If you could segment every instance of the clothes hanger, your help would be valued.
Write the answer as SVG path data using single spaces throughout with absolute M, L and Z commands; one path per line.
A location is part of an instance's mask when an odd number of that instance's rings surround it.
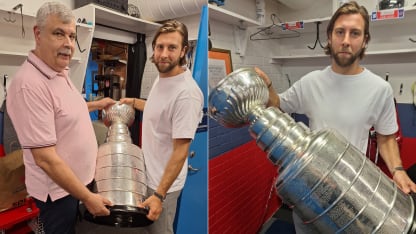
M 276 14 L 272 13 L 271 16 L 272 23 L 270 26 L 263 28 L 256 32 L 250 35 L 250 40 L 265 40 L 274 39 L 291 38 L 298 37 L 300 36 L 300 32 L 294 30 L 288 29 L 286 34 L 286 32 L 282 30 L 281 21 Z M 278 20 L 280 24 L 275 24 L 275 19 L 277 19 Z M 280 31 L 278 31 L 279 29 L 280 27 Z

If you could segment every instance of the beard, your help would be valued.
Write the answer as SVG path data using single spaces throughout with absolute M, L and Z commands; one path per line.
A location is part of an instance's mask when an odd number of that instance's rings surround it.
M 165 63 L 162 65 L 161 66 L 160 61 L 157 61 L 155 64 L 159 73 L 168 73 L 174 69 L 179 64 L 180 58 L 177 58 L 179 59 L 170 62 L 168 61 L 162 61 Z M 169 64 L 166 64 L 167 63 Z
M 350 53 L 351 56 L 349 58 L 347 57 L 343 57 L 339 56 L 339 54 L 334 52 L 334 48 L 331 48 L 331 55 L 334 59 L 335 63 L 339 66 L 344 68 L 349 66 L 353 64 L 359 57 L 363 49 L 362 47 L 360 50 L 353 54 L 354 53 Z

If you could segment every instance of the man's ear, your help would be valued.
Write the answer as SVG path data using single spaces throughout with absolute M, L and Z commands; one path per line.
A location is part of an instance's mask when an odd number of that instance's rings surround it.
M 363 49 L 368 47 L 368 43 L 366 39 L 365 39 L 363 43 L 362 49 L 363 47 Z
M 367 48 L 368 46 L 368 35 L 366 35 L 364 39 L 364 47 L 362 48 Z
M 186 56 L 186 52 L 188 48 L 188 46 L 184 46 L 181 52 L 181 57 L 180 55 L 181 58 L 185 56 Z
M 35 36 L 35 40 L 38 41 L 39 39 L 40 32 L 40 28 L 39 27 L 35 25 L 33 28 L 34 36 Z

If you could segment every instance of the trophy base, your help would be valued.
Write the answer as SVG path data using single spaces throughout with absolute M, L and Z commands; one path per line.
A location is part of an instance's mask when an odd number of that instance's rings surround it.
M 141 227 L 148 226 L 154 222 L 150 220 L 145 216 L 149 213 L 147 209 L 137 207 L 121 205 L 115 205 L 107 208 L 110 210 L 110 215 L 106 216 L 95 216 L 91 215 L 87 209 L 85 211 L 84 218 L 89 221 L 98 224 L 117 227 Z

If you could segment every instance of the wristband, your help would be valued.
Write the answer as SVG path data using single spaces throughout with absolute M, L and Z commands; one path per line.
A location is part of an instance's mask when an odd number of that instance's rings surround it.
M 155 191 L 153 194 L 155 196 L 160 199 L 161 202 L 163 203 L 166 197 L 160 194 Z
M 397 171 L 405 171 L 405 169 L 401 166 L 397 166 L 399 167 L 395 167 L 393 170 L 391 174 L 392 174 L 393 177 L 394 175 Z

